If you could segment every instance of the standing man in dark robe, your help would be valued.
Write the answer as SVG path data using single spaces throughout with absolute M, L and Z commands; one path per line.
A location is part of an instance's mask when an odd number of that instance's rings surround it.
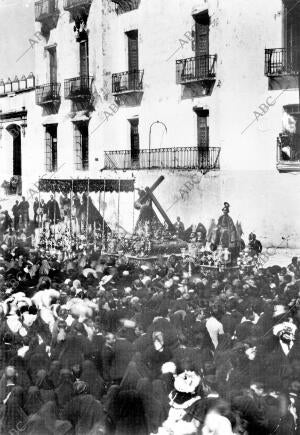
M 19 210 L 22 221 L 22 226 L 26 228 L 29 222 L 29 205 L 28 201 L 26 201 L 24 196 L 23 195 L 22 200 L 19 205 Z
M 56 223 L 61 220 L 60 215 L 60 211 L 59 206 L 57 201 L 55 200 L 53 194 L 52 196 L 51 194 L 50 199 L 47 204 L 47 212 L 48 218 L 50 221 L 50 223 Z
M 225 202 L 224 205 L 223 210 L 222 208 L 223 215 L 219 217 L 217 227 L 218 227 L 219 239 L 219 243 L 222 247 L 227 248 L 234 248 L 236 245 L 237 236 L 236 233 L 236 229 L 232 219 L 229 215 L 229 208 L 230 206 L 228 202 Z
M 14 226 L 15 230 L 18 230 L 19 226 L 20 213 L 19 206 L 19 202 L 17 199 L 16 201 L 12 208 L 12 212 L 14 217 Z
M 33 204 L 34 219 L 34 223 L 36 227 L 38 223 L 38 217 L 39 201 L 37 197 L 36 197 Z

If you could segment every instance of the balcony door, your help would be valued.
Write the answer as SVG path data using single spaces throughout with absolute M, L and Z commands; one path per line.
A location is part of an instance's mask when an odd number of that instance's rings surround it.
M 45 168 L 47 172 L 55 172 L 57 169 L 57 124 L 49 125 L 45 126 Z
M 50 83 L 52 84 L 56 84 L 57 82 L 57 54 L 56 47 L 52 47 L 48 49 L 49 57 L 49 73 Z
M 201 13 L 194 16 L 195 24 L 195 54 L 196 58 L 195 65 L 195 73 L 196 77 L 203 77 L 207 76 L 209 65 L 208 67 L 209 57 L 208 59 L 209 51 L 209 22 L 210 22 L 209 18 L 208 11 L 206 11 Z
M 136 89 L 138 84 L 138 80 L 139 74 L 138 75 L 139 65 L 138 40 L 138 31 L 136 30 L 132 30 L 134 31 L 127 32 L 128 48 L 128 86 L 129 90 Z
M 133 120 L 129 120 L 130 124 L 130 136 L 131 156 L 131 163 L 135 166 L 137 166 L 139 162 L 140 151 L 139 134 L 139 119 L 131 119 Z
M 21 142 L 21 130 L 19 125 L 15 124 L 12 124 L 7 127 L 7 130 L 10 134 L 12 138 L 12 144 L 13 150 L 12 154 L 13 162 L 13 176 L 21 176 L 22 174 L 22 163 Z
M 79 48 L 80 54 L 80 77 L 88 77 L 89 75 L 89 59 L 88 44 L 88 40 L 85 40 L 79 43 L 80 49 Z
M 300 4 L 296 4 L 293 8 L 293 12 L 289 13 L 289 7 L 287 3 L 284 8 L 285 32 L 285 46 L 287 50 L 286 57 L 286 61 L 288 70 L 294 72 L 298 72 L 300 68 L 300 13 Z
M 209 111 L 201 109 L 196 109 L 197 121 L 197 144 L 198 154 L 197 158 L 198 162 L 197 163 L 199 168 L 206 168 L 209 163 Z

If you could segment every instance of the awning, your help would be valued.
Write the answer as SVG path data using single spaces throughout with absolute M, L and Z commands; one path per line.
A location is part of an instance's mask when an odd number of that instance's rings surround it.
M 39 190 L 45 192 L 60 192 L 67 193 L 71 191 L 81 193 L 89 191 L 90 192 L 97 192 L 101 191 L 110 192 L 134 192 L 134 179 L 123 180 L 107 179 L 77 179 L 73 180 L 69 179 L 40 179 L 39 182 Z

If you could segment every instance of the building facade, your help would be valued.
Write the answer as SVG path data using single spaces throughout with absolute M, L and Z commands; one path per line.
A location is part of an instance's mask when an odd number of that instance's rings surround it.
M 0 101 L 2 114 L 28 106 L 26 135 L 21 140 L 22 189 L 27 195 L 39 176 L 63 178 L 135 178 L 137 187 L 151 186 L 160 175 L 166 177 L 155 193 L 173 222 L 179 214 L 187 225 L 200 222 L 207 226 L 211 219 L 219 216 L 224 201 L 230 202 L 232 219 L 241 221 L 245 234 L 254 231 L 265 245 L 300 246 L 299 195 L 300 146 L 298 142 L 300 33 L 297 24 L 300 8 L 296 0 L 254 0 L 250 3 L 244 0 L 40 0 L 35 3 L 35 30 L 40 40 L 35 45 L 35 90 L 19 94 L 3 92 Z M 106 199 L 108 221 L 116 220 L 117 200 L 121 209 L 120 224 L 130 230 L 134 216 L 132 196 L 110 194 Z M 5 178 L 14 175 L 13 154 L 7 152 L 6 142 L 12 138 L 6 121 L 1 141 L 5 164 Z M 20 101 L 26 97 L 26 104 Z

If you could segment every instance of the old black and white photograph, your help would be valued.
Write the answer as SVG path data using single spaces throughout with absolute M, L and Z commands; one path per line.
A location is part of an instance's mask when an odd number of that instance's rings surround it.
M 0 435 L 300 435 L 300 0 L 0 0 Z

